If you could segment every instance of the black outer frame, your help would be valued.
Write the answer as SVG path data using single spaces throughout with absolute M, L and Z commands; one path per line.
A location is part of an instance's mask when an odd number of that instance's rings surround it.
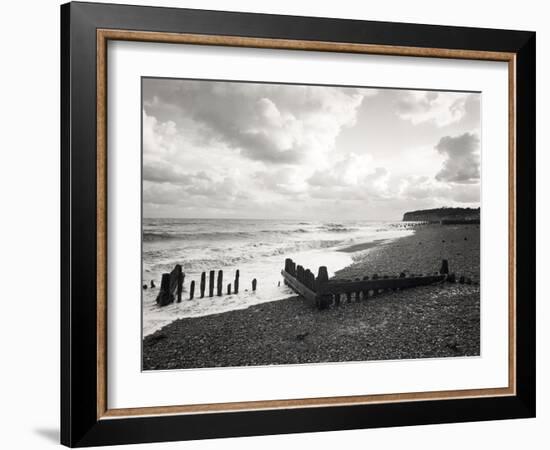
M 70 447 L 321 431 L 534 417 L 536 408 L 535 391 L 535 50 L 535 32 L 303 17 L 76 2 L 61 5 L 61 443 Z M 238 36 L 505 52 L 516 53 L 516 167 L 517 317 L 516 396 L 443 400 L 220 413 L 103 419 L 97 420 L 97 340 L 96 164 L 96 32 L 98 28 Z

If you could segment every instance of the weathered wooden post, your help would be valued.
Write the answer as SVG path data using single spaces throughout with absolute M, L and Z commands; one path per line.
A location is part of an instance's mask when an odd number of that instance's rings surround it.
M 218 296 L 222 296 L 223 278 L 223 270 L 219 270 L 218 272 L 217 285 L 217 294 Z
M 355 300 L 356 302 L 360 302 L 360 291 L 356 291 L 355 294 Z M 355 281 L 360 281 L 360 279 L 358 278 L 356 278 Z
M 323 285 L 327 283 L 329 279 L 328 276 L 328 272 L 326 266 L 320 266 L 318 270 L 318 274 L 316 280 L 316 290 L 317 294 L 316 301 L 318 309 L 322 310 L 328 308 L 330 304 L 331 299 L 331 295 L 323 292 Z
M 160 291 L 156 299 L 156 303 L 160 306 L 165 306 L 169 304 L 174 302 L 174 292 L 177 286 L 177 282 L 176 284 L 178 274 L 177 267 L 181 272 L 181 266 L 177 266 L 170 274 L 166 273 L 162 275 Z
M 180 264 L 176 264 L 174 268 L 170 273 L 170 292 L 172 293 L 176 292 L 177 286 L 179 282 L 179 278 L 182 273 L 182 268 Z
M 252 291 L 256 291 L 257 285 L 257 280 L 254 278 L 252 281 Z
M 290 273 L 290 268 L 292 261 L 290 258 L 286 258 L 285 261 L 285 271 L 288 273 Z
M 237 294 L 238 294 L 239 288 L 239 281 L 240 273 L 238 269 L 236 271 L 234 283 L 234 293 Z
M 174 302 L 175 298 L 174 294 L 177 288 L 179 278 L 182 273 L 181 265 L 177 264 L 172 271 L 168 274 L 163 274 L 161 281 L 161 287 L 156 299 L 156 303 L 160 306 L 164 306 Z
M 439 273 L 443 275 L 443 274 L 448 275 L 449 273 L 449 269 L 448 260 L 444 259 L 443 258 L 442 263 Z
M 318 270 L 318 273 L 317 280 L 322 283 L 327 282 L 329 278 L 328 277 L 328 272 L 326 266 L 320 266 Z
M 213 297 L 214 293 L 214 285 L 215 271 L 211 270 L 209 273 L 209 297 Z
M 176 289 L 177 295 L 177 303 L 181 303 L 181 299 L 183 287 L 184 276 L 182 272 L 179 272 L 178 276 L 177 277 L 177 291 Z
M 227 285 L 227 295 L 231 295 L 231 283 L 230 283 L 228 284 Z
M 369 290 L 367 289 L 363 291 L 363 300 L 365 300 L 367 299 L 369 294 Z M 369 279 L 369 277 L 368 276 L 364 276 L 363 279 L 363 281 L 368 281 Z
M 190 300 L 193 300 L 194 296 L 195 285 L 195 281 L 193 279 L 190 284 Z
M 157 297 L 156 302 L 160 306 L 164 306 L 170 303 L 169 293 L 170 285 L 170 274 L 164 273 L 161 278 L 161 282 L 160 291 Z
M 377 295 L 379 293 L 379 289 L 377 288 L 373 288 L 373 296 Z M 373 274 L 372 279 L 373 280 L 377 280 L 379 278 L 378 275 L 379 274 Z
M 384 275 L 383 274 L 382 279 L 389 279 L 389 276 L 388 275 Z M 381 290 L 380 288 L 380 292 L 383 292 L 387 290 L 387 289 L 382 288 Z
M 314 282 L 314 278 L 312 272 L 308 269 L 306 269 L 304 273 L 304 283 L 310 290 L 314 291 L 315 289 Z M 312 276 L 313 278 L 313 283 L 312 280 Z
M 203 271 L 201 275 L 200 286 L 200 298 L 204 298 L 206 285 L 206 273 L 204 272 Z

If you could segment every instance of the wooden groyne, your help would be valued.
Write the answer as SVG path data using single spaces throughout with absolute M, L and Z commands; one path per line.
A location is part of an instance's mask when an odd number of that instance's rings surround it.
M 162 274 L 159 292 L 156 298 L 156 303 L 160 306 L 165 306 L 175 302 L 181 302 L 185 277 L 181 265 L 177 264 L 171 272 Z M 216 275 L 216 271 L 210 270 L 207 278 L 207 272 L 202 272 L 200 278 L 200 284 L 198 284 L 199 293 L 201 299 L 208 295 L 208 297 L 223 296 L 223 270 L 218 270 Z M 230 282 L 226 286 L 227 295 L 236 294 L 239 292 L 239 283 L 240 271 L 236 270 L 233 286 Z M 196 281 L 192 280 L 189 286 L 189 300 L 193 300 L 195 296 Z M 257 286 L 257 280 L 253 279 L 251 285 L 251 290 L 256 292 Z M 151 280 L 151 289 L 156 287 L 153 280 Z M 148 289 L 147 285 L 143 284 L 143 289 Z M 208 292 L 206 292 L 207 284 L 208 280 Z
M 352 280 L 329 280 L 327 268 L 323 266 L 319 267 L 316 275 L 309 269 L 297 264 L 288 257 L 285 261 L 285 267 L 281 272 L 285 285 L 320 309 L 325 309 L 332 305 L 338 306 L 343 301 L 349 302 L 365 300 L 386 291 L 392 291 L 433 284 L 444 281 L 457 282 L 457 276 L 453 273 L 449 273 L 449 265 L 447 260 L 443 260 L 439 271 L 429 275 L 417 274 L 381 275 L 375 274 Z M 160 288 L 155 302 L 160 306 L 165 306 L 175 302 L 181 302 L 185 277 L 181 265 L 177 264 L 171 272 L 162 274 Z M 193 280 L 189 283 L 189 300 L 194 300 L 196 284 L 198 286 L 200 298 L 208 297 L 223 296 L 224 278 L 223 270 L 210 270 L 207 277 L 207 272 L 202 272 L 200 278 L 200 285 Z M 232 283 L 225 284 L 227 295 L 238 294 L 240 273 L 237 269 Z M 472 284 L 471 279 L 460 275 L 458 283 Z M 259 283 L 255 277 L 251 282 L 251 291 L 256 292 Z M 151 280 L 151 288 L 156 286 Z M 208 280 L 208 292 L 205 291 Z M 147 285 L 143 284 L 143 289 L 147 289 Z
M 375 273 L 370 277 L 365 275 L 362 279 L 348 280 L 329 280 L 326 266 L 319 267 L 316 278 L 312 271 L 307 269 L 288 258 L 285 262 L 285 266 L 281 273 L 287 286 L 313 304 L 319 309 L 326 309 L 332 304 L 338 306 L 343 299 L 350 302 L 354 299 L 358 301 L 365 300 L 370 296 L 376 295 L 384 291 L 405 289 L 432 284 L 439 282 L 446 281 L 449 276 L 448 260 L 443 260 L 440 271 L 431 275 L 407 275 L 403 272 L 396 276 L 379 276 Z
M 177 302 L 181 302 L 181 296 L 182 294 L 185 275 L 182 271 L 181 265 L 177 264 L 171 272 L 163 274 L 161 280 L 161 286 L 155 302 L 160 306 L 165 306 L 174 302 L 177 297 Z M 154 286 L 153 281 L 150 285 Z

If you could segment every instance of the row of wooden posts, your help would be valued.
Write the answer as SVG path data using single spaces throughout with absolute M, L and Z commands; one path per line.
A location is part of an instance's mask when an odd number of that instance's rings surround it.
M 439 271 L 431 275 L 407 275 L 403 272 L 396 276 L 385 275 L 380 277 L 376 274 L 353 280 L 329 280 L 327 268 L 323 266 L 319 267 L 317 276 L 310 270 L 298 265 L 288 257 L 285 261 L 285 266 L 281 273 L 284 283 L 300 295 L 311 301 L 320 309 L 324 309 L 333 303 L 338 307 L 343 296 L 350 303 L 354 297 L 357 302 L 387 290 L 396 290 L 431 284 L 443 281 L 456 282 L 456 277 L 454 273 L 449 273 L 448 260 L 443 260 Z M 177 264 L 171 272 L 162 274 L 161 285 L 156 301 L 159 306 L 165 306 L 174 302 L 181 302 L 185 277 L 181 265 Z M 213 298 L 215 289 L 217 296 L 223 296 L 223 270 L 218 270 L 216 279 L 216 271 L 210 270 L 208 278 L 208 296 Z M 237 269 L 233 284 L 227 284 L 227 295 L 239 293 L 239 281 L 240 273 Z M 201 298 L 206 297 L 207 273 L 202 271 L 199 288 Z M 195 281 L 192 280 L 189 287 L 189 300 L 193 299 L 195 295 Z M 458 282 L 471 284 L 471 280 L 461 276 Z M 257 279 L 252 279 L 252 292 L 257 290 Z M 150 287 L 155 287 L 152 281 Z
M 156 299 L 156 303 L 160 306 L 165 306 L 174 302 L 181 302 L 182 298 L 183 286 L 185 278 L 185 274 L 182 270 L 181 265 L 177 264 L 171 272 L 162 274 L 160 290 Z M 210 270 L 208 278 L 208 297 L 214 297 L 215 287 L 217 296 L 223 296 L 223 270 L 218 270 L 216 279 L 216 271 Z M 236 270 L 233 286 L 231 283 L 227 284 L 227 295 L 231 295 L 232 292 L 236 294 L 239 292 L 239 285 L 240 271 Z M 199 286 L 200 294 L 200 298 L 204 298 L 206 294 L 207 280 L 207 276 L 206 272 L 202 272 Z M 189 288 L 189 300 L 193 299 L 195 295 L 195 280 L 191 280 Z M 252 291 L 256 291 L 257 285 L 257 279 L 252 279 Z M 154 287 L 153 281 L 150 286 Z
M 396 276 L 379 276 L 375 274 L 370 278 L 365 275 L 362 279 L 348 280 L 329 280 L 326 266 L 319 267 L 317 277 L 309 270 L 287 258 L 285 262 L 285 266 L 281 273 L 284 279 L 285 284 L 297 293 L 313 303 L 320 309 L 324 309 L 333 304 L 338 307 L 343 296 L 348 302 L 352 302 L 352 297 L 359 301 L 387 290 L 396 290 L 431 284 L 447 280 L 453 282 L 457 279 L 454 274 L 449 274 L 448 260 L 443 260 L 440 270 L 432 275 L 416 275 L 412 274 L 408 276 L 403 272 Z

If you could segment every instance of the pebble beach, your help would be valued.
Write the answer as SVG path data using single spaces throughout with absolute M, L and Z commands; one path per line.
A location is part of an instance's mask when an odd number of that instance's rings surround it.
M 251 306 L 247 308 L 199 317 L 179 319 L 143 338 L 143 370 L 157 370 L 360 361 L 479 356 L 480 352 L 480 234 L 479 225 L 469 225 L 427 225 L 418 227 L 413 234 L 396 239 L 375 241 L 363 246 L 359 244 L 341 250 L 352 254 L 352 264 L 335 273 L 334 278 L 345 279 L 361 278 L 366 275 L 429 274 L 439 271 L 442 259 L 448 259 L 450 271 L 459 279 L 462 275 L 468 283 L 445 283 L 383 293 L 363 301 L 347 303 L 320 312 L 298 296 Z

